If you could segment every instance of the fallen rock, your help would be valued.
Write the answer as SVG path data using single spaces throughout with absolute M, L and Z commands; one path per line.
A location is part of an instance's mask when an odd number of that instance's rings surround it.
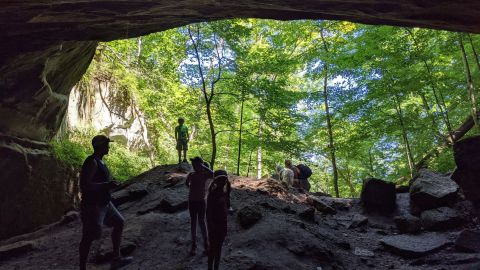
M 364 208 L 369 211 L 376 212 L 385 213 L 389 213 L 395 210 L 396 206 L 396 199 L 395 184 L 391 183 L 378 179 L 370 178 L 365 181 L 361 194 L 361 201 Z
M 307 198 L 307 202 L 320 212 L 327 214 L 336 214 L 336 210 L 331 206 L 329 205 L 320 198 L 315 196 L 308 196 Z
M 166 213 L 174 213 L 180 211 L 182 211 L 188 209 L 188 201 L 183 201 L 177 202 L 171 201 L 167 198 L 161 200 L 159 206 L 159 210 Z
M 472 252 L 479 253 L 480 251 L 480 231 L 478 230 L 463 230 L 460 234 L 456 240 L 455 244 L 455 248 L 460 251 L 467 252 Z
M 113 252 L 110 246 L 106 246 L 108 247 L 103 247 L 94 255 L 90 261 L 96 264 L 102 264 L 112 260 L 113 258 Z M 122 244 L 120 248 L 120 252 L 122 256 L 127 256 L 133 253 L 137 246 L 134 243 L 125 241 Z
M 0 247 L 0 261 L 1 261 L 9 259 L 13 257 L 20 256 L 24 254 L 34 250 L 34 246 L 33 242 L 29 241 L 22 241 Z
M 461 224 L 463 220 L 459 215 L 457 211 L 451 208 L 447 207 L 442 207 L 434 209 L 425 211 L 421 213 L 421 221 L 422 225 L 425 229 L 430 230 L 438 231 L 450 229 L 456 227 Z
M 455 143 L 454 148 L 454 155 L 457 168 L 454 172 L 451 177 L 462 189 L 465 198 L 472 201 L 476 201 L 480 200 L 480 180 L 478 176 L 480 175 L 480 154 L 480 136 L 476 136 L 461 140 Z
M 450 242 L 445 235 L 434 233 L 426 233 L 419 235 L 397 235 L 385 237 L 379 241 L 386 249 L 394 254 L 401 256 L 408 259 L 420 257 L 434 252 L 442 248 Z
M 258 207 L 252 206 L 246 206 L 239 210 L 239 211 L 237 215 L 237 219 L 242 228 L 247 229 L 251 227 L 255 224 L 262 218 L 262 214 L 260 210 Z
M 306 221 L 313 222 L 315 222 L 315 208 L 311 207 L 303 211 L 298 214 L 300 218 Z
M 144 188 L 139 188 L 125 189 L 117 191 L 112 194 L 112 201 L 117 207 L 125 203 L 138 200 L 142 198 L 148 194 L 148 191 L 143 187 Z
M 360 214 L 356 214 L 352 216 L 351 223 L 346 227 L 348 228 L 354 228 L 361 227 L 368 224 L 368 218 Z
M 69 211 L 63 216 L 59 223 L 60 225 L 64 225 L 72 222 L 78 219 L 80 216 L 79 212 L 75 211 Z
M 410 188 L 410 200 L 411 212 L 414 214 L 418 214 L 425 210 L 427 210 L 449 205 L 455 201 L 457 197 L 457 193 L 459 188 L 457 184 L 449 178 L 449 177 L 432 172 L 426 169 L 421 169 L 417 177 L 413 181 Z
M 375 254 L 371 251 L 366 249 L 355 247 L 354 251 L 353 252 L 354 255 L 361 257 L 373 257 L 374 255 Z
M 409 214 L 404 214 L 406 215 L 396 216 L 392 219 L 396 225 L 396 226 L 400 233 L 415 233 L 420 232 L 421 228 L 421 223 L 419 218 Z

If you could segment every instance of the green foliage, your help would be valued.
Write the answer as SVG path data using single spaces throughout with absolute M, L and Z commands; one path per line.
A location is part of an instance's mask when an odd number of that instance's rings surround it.
M 91 140 L 97 133 L 91 129 L 80 129 L 67 134 L 66 138 L 58 140 L 54 140 L 50 143 L 54 156 L 59 160 L 74 167 L 79 171 L 81 168 L 85 159 L 94 152 L 91 146 Z M 149 169 L 149 161 L 147 157 L 141 153 L 134 152 L 119 144 L 115 143 L 110 143 L 110 152 L 104 158 L 113 178 L 119 181 L 125 181 Z
M 471 111 L 465 78 L 465 70 L 459 45 L 459 35 L 452 32 L 384 26 L 372 26 L 336 21 L 293 21 L 285 22 L 251 19 L 235 19 L 192 25 L 193 37 L 197 42 L 200 61 L 208 88 L 218 75 L 218 63 L 221 63 L 221 74 L 215 86 L 215 96 L 212 100 L 211 110 L 216 132 L 217 152 L 216 167 L 235 172 L 239 161 L 239 174 L 253 177 L 268 174 L 285 159 L 308 164 L 315 171 L 311 178 L 313 189 L 333 193 L 331 150 L 329 146 L 323 90 L 325 76 L 329 92 L 328 99 L 341 196 L 358 196 L 363 179 L 371 176 L 392 181 L 403 181 L 412 175 L 413 166 L 434 149 L 441 148 L 441 154 L 430 158 L 426 165 L 435 171 L 448 172 L 454 168 L 451 146 L 445 143 L 449 133 L 459 127 Z M 146 119 L 150 140 L 153 144 L 157 163 L 176 163 L 174 130 L 178 116 L 184 117 L 191 134 L 189 156 L 199 155 L 208 160 L 211 156 L 211 138 L 205 105 L 194 47 L 186 26 L 138 38 L 101 43 L 87 77 L 104 76 L 114 79 L 121 93 L 137 100 Z M 125 179 L 148 167 L 144 153 L 131 154 L 126 150 L 115 146 L 107 159 L 115 176 Z M 474 51 L 480 44 L 480 37 L 476 35 L 462 35 L 475 89 L 480 87 L 480 64 Z M 79 163 L 78 153 L 73 157 L 59 150 L 63 158 Z M 218 62 L 218 49 L 215 45 L 222 44 L 222 59 Z M 478 134 L 478 130 L 471 130 L 468 135 Z

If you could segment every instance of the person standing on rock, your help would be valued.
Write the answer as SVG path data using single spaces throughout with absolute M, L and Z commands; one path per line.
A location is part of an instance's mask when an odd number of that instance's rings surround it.
M 291 183 L 292 186 L 294 187 L 301 188 L 299 181 L 299 176 L 300 172 L 298 168 L 295 166 L 293 164 L 291 160 L 285 160 L 285 167 L 289 169 L 293 172 L 293 180 Z
M 79 247 L 80 263 L 80 270 L 85 270 L 89 251 L 93 241 L 100 238 L 102 234 L 102 225 L 106 225 L 113 228 L 111 236 L 113 248 L 113 259 L 111 263 L 111 269 L 117 269 L 133 261 L 133 257 L 121 257 L 120 252 L 120 247 L 124 223 L 124 219 L 111 201 L 111 197 L 110 190 L 118 186 L 111 178 L 109 171 L 103 159 L 104 156 L 108 154 L 110 139 L 103 135 L 97 135 L 92 140 L 92 145 L 94 150 L 93 154 L 86 158 L 83 164 L 80 175 L 80 188 L 82 196 L 81 201 L 82 237 Z
M 222 170 L 217 170 L 214 174 L 214 180 L 210 185 L 208 190 L 206 215 L 207 219 L 208 236 L 210 248 L 208 255 L 208 270 L 219 270 L 219 265 L 223 243 L 227 233 L 227 210 L 230 206 L 230 196 L 231 188 L 226 171 Z
M 279 175 L 280 182 L 284 183 L 287 187 L 288 187 L 292 186 L 294 179 L 294 173 L 291 169 L 287 168 L 283 168 L 281 165 L 277 165 L 276 170 Z
M 182 149 L 183 151 L 183 162 L 187 162 L 187 154 L 189 138 L 188 128 L 187 127 L 184 123 L 185 122 L 184 118 L 180 117 L 179 119 L 178 117 L 178 124 L 179 124 L 175 129 L 176 148 L 178 152 L 178 155 L 179 165 L 182 161 Z
M 195 256 L 196 248 L 196 232 L 197 222 L 198 222 L 202 235 L 205 249 L 204 254 L 207 254 L 208 250 L 208 241 L 205 221 L 206 209 L 206 205 L 205 198 L 207 181 L 213 177 L 213 171 L 205 166 L 202 159 L 198 157 L 191 159 L 191 161 L 194 172 L 189 173 L 186 179 L 186 184 L 189 188 L 188 203 L 191 222 L 191 229 L 192 245 L 190 254 Z

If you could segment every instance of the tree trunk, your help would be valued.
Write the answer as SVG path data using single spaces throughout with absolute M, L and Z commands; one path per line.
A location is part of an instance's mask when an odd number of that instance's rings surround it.
M 206 108 L 207 116 L 209 124 L 211 136 L 212 149 L 212 153 L 210 163 L 211 169 L 214 170 L 214 168 L 216 157 L 217 148 L 216 141 L 216 136 L 215 129 L 212 117 L 211 112 L 210 102 L 208 102 Z
M 254 150 L 252 149 L 250 152 L 248 164 L 247 169 L 247 175 L 245 176 L 249 177 L 250 170 L 252 162 L 252 158 Z
M 240 175 L 240 167 L 241 153 L 242 139 L 243 125 L 243 121 L 244 103 L 244 91 L 242 90 L 241 106 L 240 113 L 240 118 L 239 135 L 238 146 L 237 163 L 237 167 L 236 174 L 239 175 Z
M 393 98 L 395 104 L 395 108 L 399 121 L 401 127 L 403 140 L 404 142 L 404 146 L 406 153 L 408 164 L 410 171 L 410 175 L 412 178 L 415 172 L 415 165 L 410 145 L 407 134 L 406 128 L 404 123 L 403 114 L 398 96 L 395 95 Z
M 336 160 L 336 155 L 332 127 L 330 111 L 328 99 L 328 85 L 327 87 L 328 79 L 328 67 L 327 63 L 324 63 L 324 83 L 323 88 L 324 102 L 328 132 L 329 146 L 328 146 L 331 158 L 333 174 L 333 181 L 335 192 L 335 196 L 338 197 L 340 196 L 339 192 L 338 181 L 338 170 Z M 320 32 L 324 47 L 325 53 L 329 54 L 329 50 L 325 39 L 323 33 L 323 29 L 321 29 Z
M 262 167 L 263 163 L 262 156 L 262 146 L 261 148 L 262 135 L 263 121 L 261 118 L 259 121 L 258 140 L 260 144 L 259 145 L 257 149 L 257 179 L 261 179 L 262 175 Z
M 478 131 L 479 127 L 477 117 L 476 117 L 478 113 L 476 97 L 473 83 L 470 69 L 463 42 L 462 34 L 459 34 L 459 42 L 462 54 L 462 57 L 464 65 L 465 71 L 466 79 L 468 94 L 471 105 L 471 112 L 475 127 Z
M 479 60 L 477 52 L 473 43 L 473 41 L 470 34 L 467 34 L 474 56 L 477 67 L 480 72 L 480 60 Z

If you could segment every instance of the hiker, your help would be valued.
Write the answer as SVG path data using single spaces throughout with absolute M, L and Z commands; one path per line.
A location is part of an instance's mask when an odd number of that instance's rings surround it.
M 292 170 L 288 168 L 284 168 L 283 166 L 279 165 L 277 165 L 276 170 L 279 176 L 279 178 L 280 182 L 284 183 L 287 187 L 292 186 L 294 179 L 294 174 Z
M 178 155 L 179 165 L 182 161 L 182 149 L 183 151 L 183 162 L 187 162 L 187 154 L 189 138 L 188 128 L 187 127 L 184 123 L 185 122 L 184 118 L 180 117 L 179 119 L 178 117 L 178 124 L 179 124 L 175 129 L 176 148 L 178 152 Z
M 208 270 L 218 270 L 223 242 L 227 233 L 227 210 L 229 206 L 231 187 L 226 171 L 222 170 L 217 170 L 214 174 L 214 181 L 209 185 L 207 200 L 207 209 L 206 214 L 207 218 L 208 236 L 210 248 L 208 256 Z
M 205 166 L 202 159 L 198 157 L 191 159 L 191 161 L 194 171 L 187 175 L 185 184 L 189 187 L 188 204 L 191 221 L 191 234 L 192 238 L 191 255 L 195 255 L 196 249 L 196 227 L 198 221 L 202 235 L 205 249 L 203 254 L 207 254 L 208 250 L 207 231 L 205 222 L 206 206 L 205 197 L 207 181 L 213 177 L 213 171 Z
M 300 186 L 303 190 L 308 191 L 310 190 L 311 186 L 308 180 L 308 178 L 312 175 L 312 171 L 307 165 L 303 164 L 298 164 L 296 167 L 299 171 L 298 179 Z
M 120 252 L 120 247 L 123 229 L 125 220 L 116 208 L 111 201 L 111 197 L 110 190 L 119 186 L 113 181 L 111 181 L 111 176 L 105 163 L 102 159 L 109 151 L 109 145 L 110 139 L 103 135 L 97 135 L 92 140 L 92 145 L 95 152 L 85 159 L 81 170 L 80 177 L 81 203 L 82 237 L 79 247 L 80 263 L 80 270 L 85 270 L 89 251 L 93 241 L 101 238 L 102 232 L 102 225 L 106 225 L 113 228 L 111 236 L 113 248 L 113 259 L 111 263 L 111 269 L 116 269 L 130 263 L 133 259 L 132 257 L 121 257 Z
M 285 167 L 289 169 L 293 172 L 293 178 L 292 185 L 293 187 L 300 188 L 300 185 L 299 178 L 298 178 L 300 173 L 299 169 L 295 166 L 293 164 L 291 160 L 285 160 Z

